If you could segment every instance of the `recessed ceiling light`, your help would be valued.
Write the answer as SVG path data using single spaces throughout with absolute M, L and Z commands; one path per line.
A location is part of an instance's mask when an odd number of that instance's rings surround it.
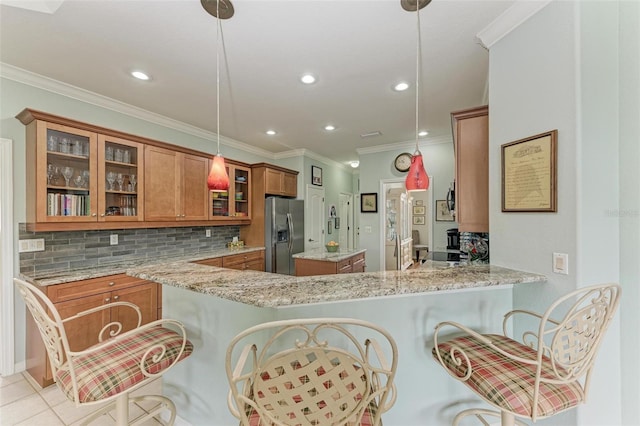
M 273 136 L 271 135 L 276 135 L 277 132 L 274 130 L 270 130 L 272 129 L 268 130 L 265 133 L 268 135 Z
M 141 71 L 132 71 L 131 74 L 134 77 L 140 80 L 148 81 L 151 78 L 147 74 Z
M 394 86 L 394 90 L 397 91 L 404 91 L 408 89 L 409 88 L 409 84 L 405 82 L 400 82 Z
M 335 130 L 335 126 L 331 125 L 327 125 L 323 128 L 328 131 L 332 131 Z
M 430 133 L 427 131 L 420 131 L 418 134 L 418 136 L 423 137 L 428 135 Z
M 352 168 L 357 168 L 359 165 L 359 161 L 351 161 L 350 164 Z
M 301 79 L 302 83 L 307 84 L 314 84 L 312 83 L 316 82 L 316 77 L 312 74 L 309 73 L 302 75 Z

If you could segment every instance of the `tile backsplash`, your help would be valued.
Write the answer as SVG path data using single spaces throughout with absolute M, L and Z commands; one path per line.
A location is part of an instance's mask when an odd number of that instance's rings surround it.
M 45 251 L 20 253 L 20 273 L 33 274 L 99 266 L 125 260 L 151 259 L 173 255 L 196 254 L 201 251 L 225 247 L 227 243 L 240 234 L 238 226 L 206 227 L 190 227 L 135 229 L 82 231 L 36 232 L 27 231 L 24 223 L 19 226 L 19 240 L 41 238 L 45 241 Z M 118 245 L 110 245 L 110 237 L 113 233 L 118 235 Z M 206 236 L 206 230 L 211 230 L 211 237 Z

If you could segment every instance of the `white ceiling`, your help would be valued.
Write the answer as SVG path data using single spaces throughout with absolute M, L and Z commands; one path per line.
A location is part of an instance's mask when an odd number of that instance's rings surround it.
M 221 135 L 273 153 L 305 148 L 342 164 L 358 158 L 357 150 L 382 145 L 404 145 L 415 140 L 416 13 L 403 10 L 399 0 L 287 0 L 234 0 L 235 16 L 221 22 L 225 48 L 221 55 Z M 159 1 L 112 0 L 56 1 L 4 1 L 0 8 L 0 62 L 60 81 L 208 131 L 216 132 L 216 21 L 197 0 Z M 434 0 L 421 11 L 422 67 L 420 86 L 420 128 L 431 132 L 423 141 L 451 138 L 450 111 L 481 105 L 485 100 L 489 54 L 474 37 L 515 2 L 511 0 Z M 136 81 L 128 75 L 132 69 L 142 69 L 153 76 L 150 82 Z M 320 78 L 317 83 L 307 86 L 298 81 L 303 72 L 312 72 Z M 406 92 L 394 92 L 391 86 L 401 79 L 412 84 Z M 329 122 L 338 128 L 331 133 L 322 129 Z M 381 136 L 362 138 L 361 134 L 379 131 Z M 271 137 L 264 133 L 270 127 L 279 132 Z

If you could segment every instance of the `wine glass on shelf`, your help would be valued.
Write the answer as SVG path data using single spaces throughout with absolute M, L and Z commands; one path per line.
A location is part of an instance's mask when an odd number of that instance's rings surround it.
M 90 180 L 89 181 L 90 175 L 90 174 L 89 170 L 84 170 L 82 173 L 83 178 L 83 182 L 85 186 L 85 188 L 89 188 L 89 184 Z
M 121 191 L 123 190 L 124 176 L 122 173 L 118 173 L 116 178 L 116 182 L 117 182 L 119 186 L 119 190 Z
M 83 178 L 81 174 L 76 175 L 73 180 L 75 187 L 80 188 L 84 187 L 83 186 Z
M 56 167 L 52 164 L 48 164 L 47 167 L 47 184 L 50 185 L 52 184 L 52 180 L 54 175 L 56 171 Z
M 136 190 L 136 185 L 137 181 L 136 176 L 135 174 L 130 174 L 129 176 L 129 180 L 131 187 L 131 192 L 135 192 Z
M 116 179 L 116 173 L 111 171 L 107 173 L 106 177 L 108 184 L 109 182 L 109 186 L 108 190 L 112 190 L 114 189 L 113 186 Z
M 68 187 L 70 186 L 69 182 L 72 176 L 73 176 L 74 170 L 72 167 L 66 166 L 65 166 L 62 171 L 62 174 L 65 179 L 66 183 L 66 187 Z

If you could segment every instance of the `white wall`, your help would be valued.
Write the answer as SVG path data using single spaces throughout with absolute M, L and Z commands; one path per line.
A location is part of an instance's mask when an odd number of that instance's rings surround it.
M 588 403 L 578 409 L 538 423 L 563 425 L 574 424 L 587 425 L 622 424 L 622 388 L 621 365 L 636 374 L 625 380 L 626 424 L 637 424 L 638 378 L 637 356 L 638 340 L 620 341 L 621 323 L 625 332 L 636 333 L 640 327 L 637 309 L 637 255 L 620 258 L 620 244 L 628 248 L 638 245 L 638 214 L 630 219 L 621 233 L 619 210 L 629 188 L 621 185 L 625 170 L 636 170 L 638 163 L 637 139 L 638 83 L 637 55 L 631 60 L 621 54 L 618 37 L 622 33 L 636 40 L 629 43 L 637 49 L 637 5 L 628 7 L 634 9 L 636 19 L 621 28 L 618 2 L 553 2 L 490 48 L 490 207 L 491 263 L 544 274 L 550 278 L 542 291 L 519 287 L 514 293 L 514 307 L 541 311 L 560 294 L 594 283 L 622 280 L 620 271 L 629 266 L 629 276 L 636 278 L 634 283 L 623 282 L 623 301 L 629 289 L 636 302 L 633 312 L 625 312 L 624 306 L 608 333 L 596 364 Z M 505 143 L 558 128 L 558 213 L 502 213 L 500 203 L 500 146 Z M 551 269 L 552 252 L 569 253 L 569 275 L 555 275 Z M 630 117 L 624 130 L 627 140 L 619 143 L 621 133 L 620 118 L 628 114 L 627 107 L 636 112 L 635 120 Z M 631 200 L 623 205 L 638 212 L 637 170 Z M 628 61 L 636 73 L 620 80 Z M 630 87 L 636 89 L 635 95 L 623 101 L 623 94 Z M 636 157 L 621 163 L 623 149 Z M 621 357 L 626 353 L 630 353 L 627 364 Z M 621 239 L 625 231 L 636 232 Z

